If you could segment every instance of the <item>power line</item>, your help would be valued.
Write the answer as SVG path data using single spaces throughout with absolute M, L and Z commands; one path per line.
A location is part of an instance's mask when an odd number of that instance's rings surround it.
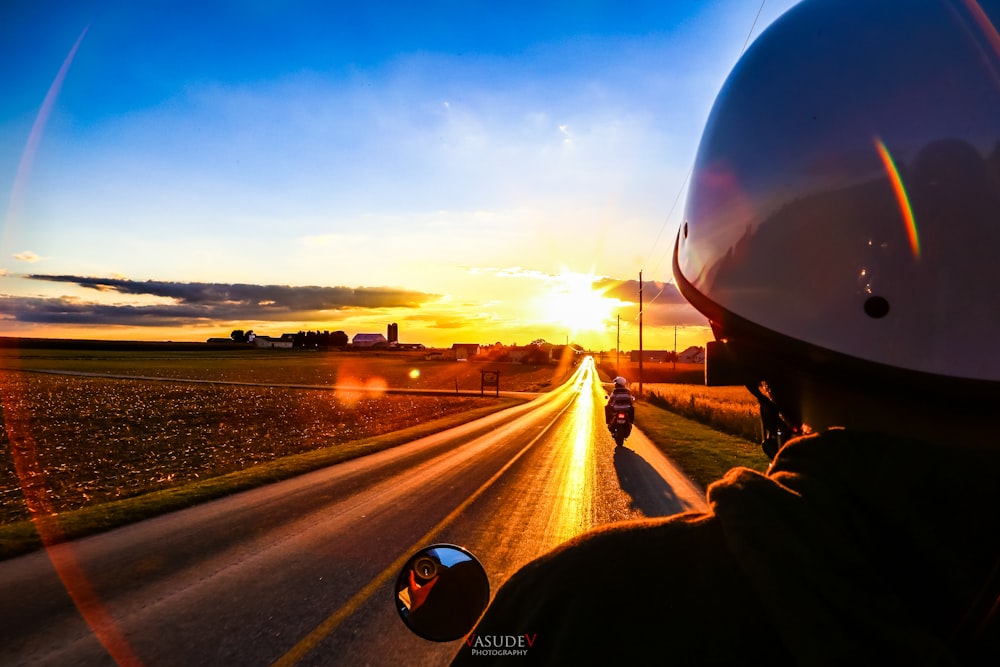
M 654 242 L 651 247 L 650 255 L 644 264 L 649 264 L 651 259 L 655 252 L 661 237 L 674 212 L 681 197 L 693 172 L 693 159 L 692 164 L 687 173 L 675 197 L 674 201 L 663 222 Z M 766 0 L 762 0 L 748 32 L 745 41 L 736 59 L 737 61 L 743 55 L 749 44 L 766 2 Z M 662 255 L 661 260 L 654 264 L 653 269 L 653 275 L 655 276 L 662 262 Z M 653 303 L 658 296 L 662 293 L 663 289 L 661 288 L 660 292 L 651 299 L 649 303 Z M 673 281 L 672 277 L 663 284 L 666 285 L 671 284 Z

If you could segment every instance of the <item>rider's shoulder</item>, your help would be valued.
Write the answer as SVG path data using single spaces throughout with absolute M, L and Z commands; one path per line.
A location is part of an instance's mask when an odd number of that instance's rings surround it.
M 773 636 L 773 629 L 765 619 L 760 602 L 727 547 L 723 530 L 712 514 L 688 513 L 665 518 L 614 524 L 588 532 L 524 567 L 505 584 L 475 631 L 480 634 L 530 634 L 538 637 L 531 656 L 541 661 L 573 662 L 572 658 L 615 653 L 626 663 L 648 663 L 657 642 L 642 641 L 654 635 L 668 639 L 681 662 L 704 660 L 716 626 L 703 621 L 708 615 L 731 617 L 731 627 L 747 630 L 738 639 L 748 641 Z M 732 662 L 737 656 L 720 645 L 709 661 Z

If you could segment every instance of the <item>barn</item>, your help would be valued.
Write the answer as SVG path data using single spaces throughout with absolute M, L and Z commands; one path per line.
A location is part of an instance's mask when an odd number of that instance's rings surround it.
M 357 347 L 385 347 L 388 343 L 386 337 L 380 333 L 358 333 L 353 336 L 352 341 L 352 346 Z

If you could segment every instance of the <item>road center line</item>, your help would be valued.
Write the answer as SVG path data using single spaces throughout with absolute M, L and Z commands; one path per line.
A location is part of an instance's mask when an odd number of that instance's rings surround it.
M 548 432 L 559 419 L 575 402 L 570 401 L 559 411 L 539 433 L 486 482 L 470 495 L 450 513 L 426 533 L 411 547 L 360 590 L 355 595 L 308 634 L 287 652 L 273 663 L 273 667 L 289 667 L 295 664 L 338 627 L 346 619 L 354 613 L 378 590 L 394 578 L 403 567 L 414 552 L 430 543 L 433 537 L 452 523 L 476 500 L 490 487 Z

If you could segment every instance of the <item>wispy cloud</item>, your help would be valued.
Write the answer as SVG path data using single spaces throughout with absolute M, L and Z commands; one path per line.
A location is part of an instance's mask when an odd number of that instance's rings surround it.
M 36 253 L 30 250 L 26 250 L 19 253 L 14 254 L 13 258 L 19 261 L 27 262 L 32 263 L 37 262 L 42 260 L 43 258 Z

